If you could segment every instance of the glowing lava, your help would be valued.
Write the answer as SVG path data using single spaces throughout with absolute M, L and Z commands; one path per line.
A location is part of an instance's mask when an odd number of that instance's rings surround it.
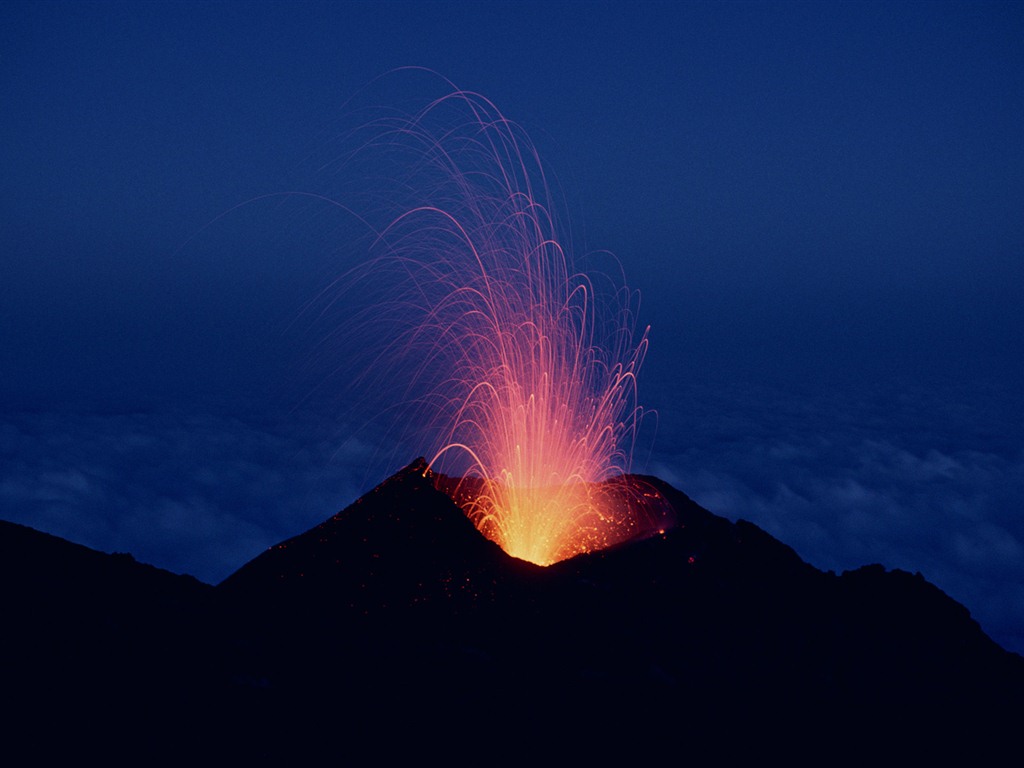
M 635 480 L 614 480 L 628 471 L 643 412 L 637 401 L 637 374 L 648 345 L 646 330 L 634 338 L 635 296 L 606 277 L 589 276 L 576 269 L 561 240 L 543 167 L 530 140 L 481 95 L 455 90 L 413 115 L 375 120 L 360 151 L 370 147 L 414 158 L 396 186 L 403 211 L 378 233 L 371 260 L 356 280 L 385 279 L 393 293 L 378 319 L 397 331 L 374 363 L 404 377 L 404 397 L 415 404 L 416 439 L 426 442 L 431 467 L 447 477 L 444 488 L 462 507 L 481 532 L 512 555 L 544 565 L 625 540 L 664 523 Z M 394 363 L 413 360 L 409 369 Z

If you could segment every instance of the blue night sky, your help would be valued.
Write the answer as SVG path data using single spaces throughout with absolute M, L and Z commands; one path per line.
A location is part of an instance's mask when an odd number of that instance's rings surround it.
M 333 3 L 4 3 L 0 21 L 0 516 L 107 551 L 130 551 L 141 560 L 216 583 L 267 546 L 319 523 L 415 456 L 382 448 L 341 396 L 324 387 L 322 345 L 300 318 L 307 302 L 364 254 L 350 220 L 286 193 L 326 191 L 313 163 L 352 123 L 354 97 L 404 105 L 437 95 L 438 77 L 397 67 L 422 66 L 488 98 L 529 133 L 562 191 L 575 254 L 610 250 L 641 297 L 640 321 L 651 328 L 640 399 L 658 413 L 657 434 L 633 468 L 662 476 L 717 514 L 755 521 L 820 568 L 840 570 L 874 562 L 920 572 L 966 606 L 997 642 L 1024 653 L 1024 186 L 1024 6 L 1018 3 L 342 2 Z

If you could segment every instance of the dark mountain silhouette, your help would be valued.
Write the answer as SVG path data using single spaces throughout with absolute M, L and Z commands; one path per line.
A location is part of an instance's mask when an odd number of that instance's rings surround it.
M 34 763 L 71 752 L 104 754 L 151 730 L 168 711 L 187 707 L 198 682 L 209 678 L 214 668 L 201 627 L 207 626 L 214 589 L 189 576 L 180 576 L 135 561 L 130 554 L 105 554 L 17 524 L 0 521 L 0 689 L 4 699 L 3 744 L 17 756 L 13 746 L 19 744 Z
M 55 748 L 49 734 L 58 726 L 121 757 L 217 750 L 233 757 L 299 756 L 410 758 L 434 754 L 480 762 L 502 759 L 610 759 L 620 751 L 651 761 L 668 755 L 785 756 L 792 762 L 919 761 L 928 755 L 978 757 L 1012 743 L 1024 706 L 1024 659 L 993 644 L 965 609 L 918 575 L 872 565 L 836 576 L 805 564 L 794 551 L 749 522 L 720 519 L 656 478 L 637 478 L 671 507 L 676 525 L 659 533 L 543 568 L 510 557 L 480 535 L 420 460 L 324 523 L 264 552 L 215 588 L 136 563 L 128 555 L 105 555 L 19 526 L 0 524 L 0 567 L 5 625 L 1 654 L 8 698 L 18 709 L 15 732 L 39 750 Z

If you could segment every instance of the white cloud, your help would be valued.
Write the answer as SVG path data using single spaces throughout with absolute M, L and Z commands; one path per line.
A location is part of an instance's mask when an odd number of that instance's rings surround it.
M 273 419 L 167 412 L 120 414 L 15 414 L 0 423 L 0 506 L 4 517 L 105 551 L 130 551 L 140 560 L 216 583 L 268 546 L 311 527 L 356 499 L 366 488 L 362 478 L 369 472 L 367 445 L 335 436 L 316 413 Z
M 683 398 L 697 416 L 685 439 L 654 456 L 654 471 L 716 514 L 750 520 L 792 546 L 808 561 L 821 568 L 841 570 L 872 562 L 919 572 L 966 606 L 998 641 L 1012 645 L 1024 632 L 1024 603 L 1005 595 L 1024 595 L 1024 454 L 1021 450 L 1024 424 L 1013 418 L 1017 395 L 1008 391 L 981 401 L 974 392 L 968 406 L 957 400 L 964 393 L 911 390 L 899 394 L 844 396 L 835 393 L 812 396 L 736 386 L 717 392 L 694 384 Z M 675 413 L 662 420 L 682 422 L 685 414 Z
M 661 414 L 662 428 L 646 472 L 660 476 L 718 515 L 751 520 L 792 547 L 814 566 L 839 571 L 872 562 L 919 572 L 966 606 L 997 640 L 1024 652 L 1024 439 L 1024 420 L 1013 419 L 1013 393 L 966 406 L 947 393 L 909 392 L 900 397 L 807 396 L 734 385 L 725 391 L 692 386 L 674 401 L 686 403 L 687 410 Z M 0 419 L 0 509 L 3 516 L 105 551 L 130 551 L 140 560 L 216 583 L 271 544 L 310 528 L 348 504 L 413 457 L 393 449 L 375 449 L 371 437 L 356 437 L 320 413 L 236 416 L 167 412 L 116 414 L 19 414 Z

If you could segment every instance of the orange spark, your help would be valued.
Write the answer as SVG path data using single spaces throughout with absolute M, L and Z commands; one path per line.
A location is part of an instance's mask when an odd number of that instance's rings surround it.
M 355 274 L 356 282 L 384 278 L 394 293 L 373 318 L 397 332 L 385 336 L 374 364 L 378 382 L 407 371 L 405 397 L 417 406 L 410 421 L 432 468 L 450 478 L 445 487 L 482 532 L 514 556 L 544 565 L 621 541 L 643 531 L 653 532 L 651 511 L 659 502 L 626 483 L 609 481 L 630 471 L 633 450 L 644 413 L 637 400 L 637 375 L 648 346 L 647 331 L 635 334 L 636 295 L 604 274 L 587 274 L 575 266 L 557 226 L 553 197 L 534 146 L 521 130 L 480 95 L 454 90 L 412 115 L 375 120 L 359 151 L 387 149 L 413 159 L 397 190 L 403 210 L 378 232 L 372 261 Z

